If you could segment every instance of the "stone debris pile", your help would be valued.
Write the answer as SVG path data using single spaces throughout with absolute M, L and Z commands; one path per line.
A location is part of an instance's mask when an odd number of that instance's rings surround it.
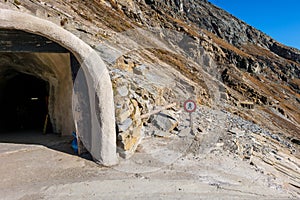
M 214 152 L 218 154 L 223 154 L 227 152 L 236 156 L 253 166 L 256 170 L 274 177 L 278 184 L 299 194 L 300 182 L 300 162 L 297 144 L 293 144 L 290 139 L 282 134 L 276 134 L 258 125 L 225 111 L 220 111 L 212 110 L 202 107 L 199 110 L 197 118 L 202 126 L 208 134 L 201 136 L 200 148 L 208 148 L 210 152 Z M 284 183 L 280 182 L 284 179 Z

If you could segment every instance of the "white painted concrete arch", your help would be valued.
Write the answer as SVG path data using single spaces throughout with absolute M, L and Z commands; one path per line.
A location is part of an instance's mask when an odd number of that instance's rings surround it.
M 76 131 L 81 137 L 85 136 L 89 137 L 88 148 L 94 159 L 101 164 L 109 166 L 117 164 L 116 144 L 115 121 L 113 94 L 111 80 L 107 69 L 103 61 L 91 47 L 74 35 L 66 30 L 51 22 L 31 15 L 15 11 L 3 9 L 0 9 L 0 29 L 6 29 L 19 30 L 43 36 L 57 43 L 68 50 L 74 55 L 81 65 L 80 71 L 83 73 L 88 85 L 88 96 L 89 104 L 88 111 L 91 115 L 90 122 L 90 127 L 87 128 L 88 133 L 82 133 L 78 129 L 78 124 L 85 122 L 80 116 L 84 116 L 74 112 L 74 123 L 76 127 Z M 74 97 L 76 102 L 78 97 L 75 93 Z M 77 112 L 83 112 L 82 110 Z

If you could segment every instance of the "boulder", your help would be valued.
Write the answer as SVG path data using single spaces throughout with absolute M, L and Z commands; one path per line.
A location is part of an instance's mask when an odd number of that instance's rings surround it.
M 158 114 L 153 116 L 153 118 L 152 122 L 159 130 L 166 131 L 170 132 L 171 131 L 178 125 L 178 121 L 176 119 L 169 115 L 162 112 Z

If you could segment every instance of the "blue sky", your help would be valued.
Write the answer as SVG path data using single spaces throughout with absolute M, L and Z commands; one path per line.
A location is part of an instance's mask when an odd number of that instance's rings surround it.
M 296 47 L 296 48 L 300 49 L 300 0 L 208 0 L 213 4 L 225 10 L 240 19 L 270 36 L 276 40 L 288 46 Z

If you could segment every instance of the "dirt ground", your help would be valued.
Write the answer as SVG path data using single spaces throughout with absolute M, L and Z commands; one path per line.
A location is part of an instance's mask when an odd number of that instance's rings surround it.
M 13 142 L 2 135 L 0 146 L 0 176 L 0 189 L 1 199 L 17 199 L 22 200 L 45 199 L 162 199 L 290 199 L 298 199 L 287 191 L 268 175 L 261 172 L 239 158 L 227 152 L 223 152 L 216 148 L 195 155 L 191 149 L 201 145 L 201 135 L 195 140 L 194 136 L 164 138 L 152 137 L 144 139 L 134 156 L 128 160 L 120 160 L 120 165 L 113 167 L 102 167 L 89 160 L 84 159 L 72 154 L 70 147 L 70 138 L 59 138 L 55 135 L 42 135 L 30 134 L 25 138 L 36 137 L 36 144 L 25 144 L 24 140 Z M 43 137 L 47 137 L 48 147 L 43 145 Z

